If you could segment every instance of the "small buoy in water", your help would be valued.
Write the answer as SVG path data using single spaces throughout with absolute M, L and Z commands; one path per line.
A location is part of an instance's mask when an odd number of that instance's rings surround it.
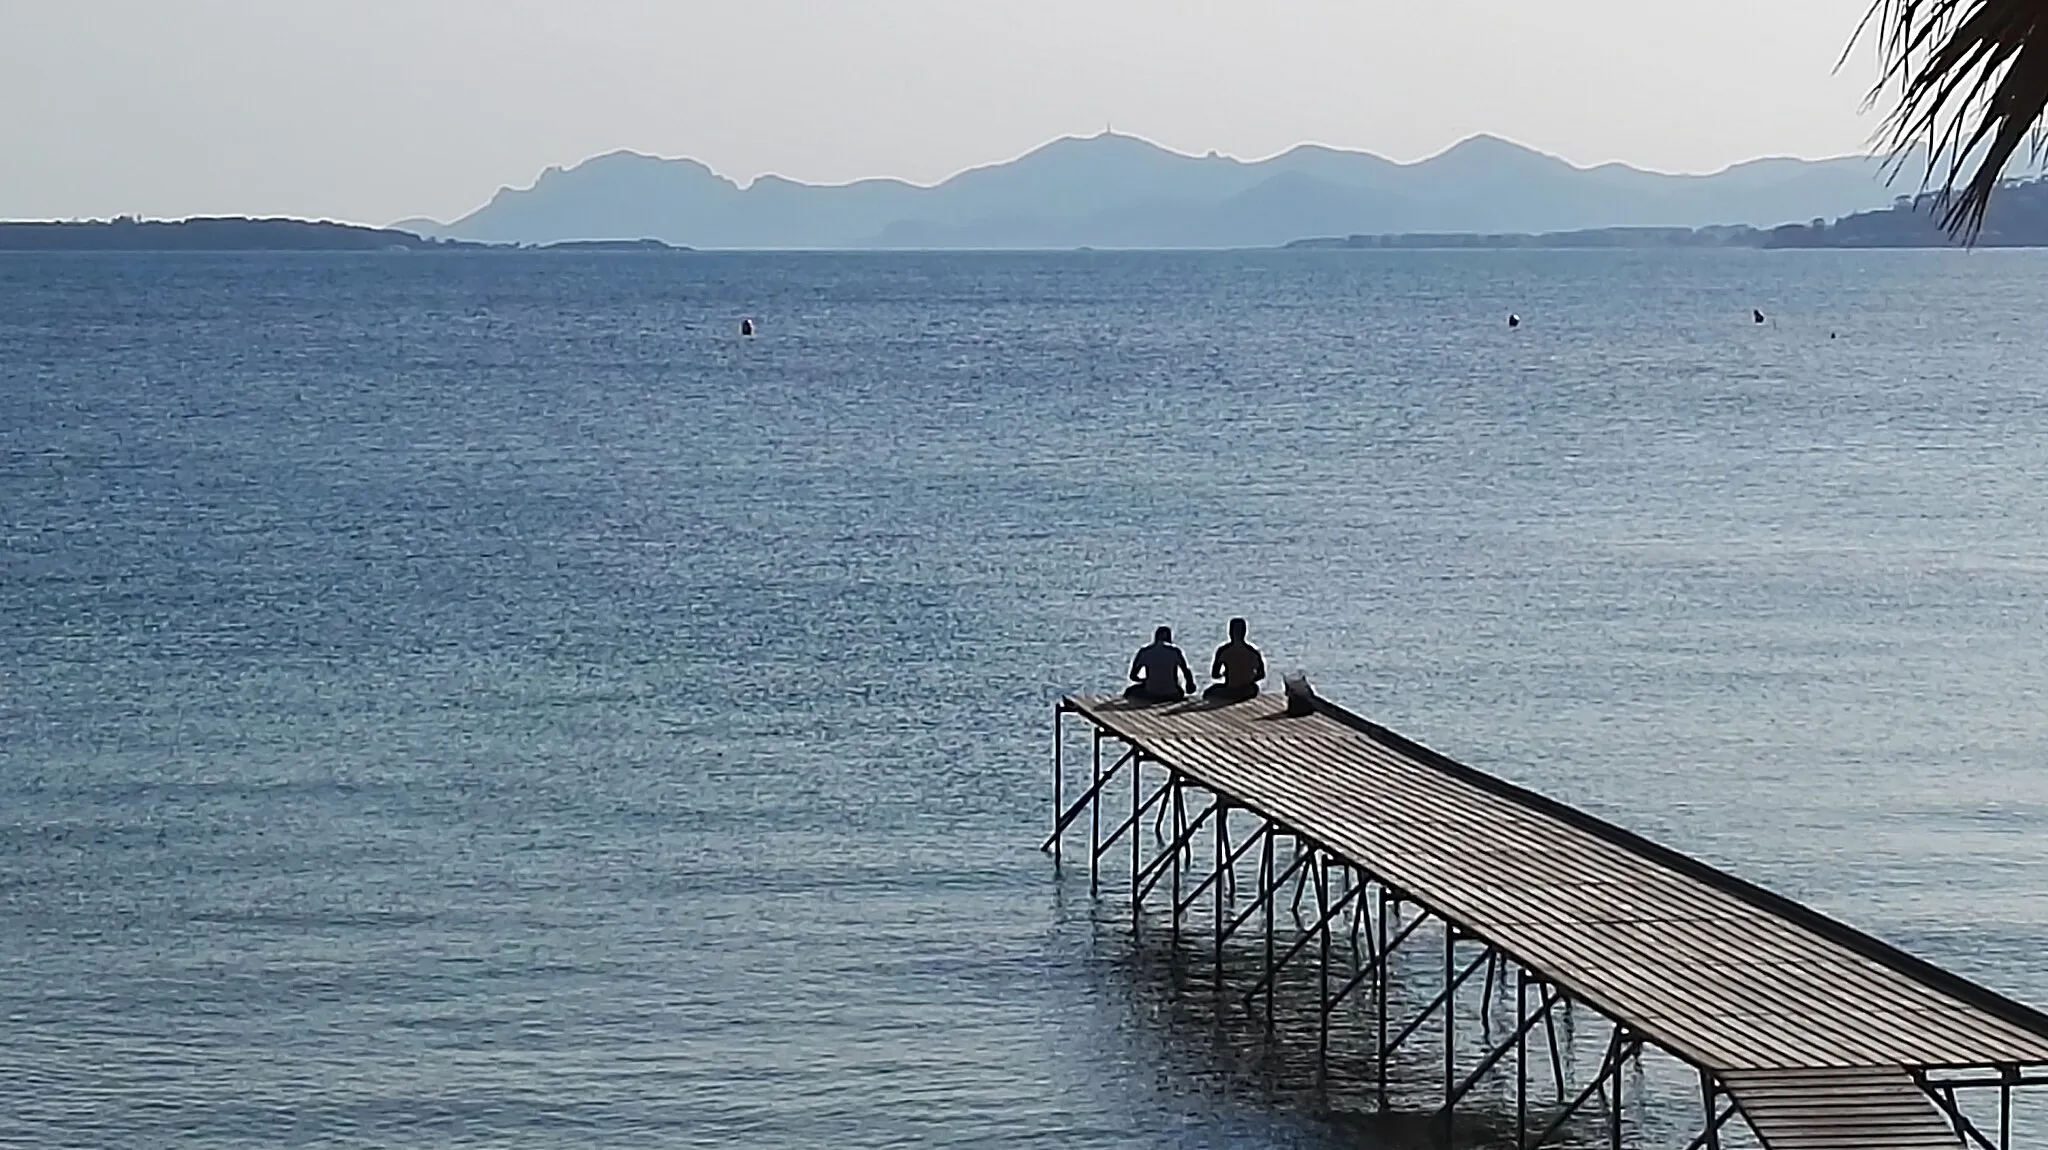
M 740 334 L 744 337 L 751 337 L 755 334 L 755 330 L 753 322 L 750 318 L 743 318 L 740 327 Z
M 1508 318 L 1507 325 L 1510 329 L 1519 328 L 1521 321 L 1517 314 L 1511 313 Z
M 1762 324 L 1766 322 L 1766 316 L 1759 310 L 1753 308 L 1753 322 L 1756 324 Z

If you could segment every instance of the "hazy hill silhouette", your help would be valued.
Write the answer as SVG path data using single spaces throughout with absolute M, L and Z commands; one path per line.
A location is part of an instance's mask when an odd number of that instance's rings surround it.
M 853 248 L 1220 247 L 1276 245 L 1307 236 L 1411 232 L 1553 232 L 1592 228 L 1748 224 L 1762 227 L 1883 207 L 1893 201 L 1879 162 L 1864 158 L 1753 161 L 1710 175 L 1668 175 L 1612 164 L 1586 169 L 1502 139 L 1478 135 L 1431 159 L 1404 165 L 1370 154 L 1307 145 L 1259 162 L 1179 154 L 1132 136 L 1106 134 L 1058 139 L 1014 160 L 969 170 L 931 187 L 880 178 L 844 185 L 808 185 L 770 175 L 744 188 L 697 161 L 615 153 L 544 173 L 530 189 L 502 189 L 487 206 L 447 226 L 415 220 L 397 226 L 455 238 L 503 242 L 654 238 L 698 248 Z M 1919 170 L 1909 165 L 1900 180 L 1916 187 Z

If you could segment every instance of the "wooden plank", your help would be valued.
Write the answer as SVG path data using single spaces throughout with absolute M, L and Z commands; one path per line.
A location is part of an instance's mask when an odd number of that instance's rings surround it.
M 1960 1143 L 1944 1118 L 1901 1067 L 1877 1067 L 1861 1071 L 1828 1071 L 1817 1074 L 1805 1071 L 1741 1072 L 1721 1075 L 1722 1081 L 1763 1144 L 1770 1150 L 1956 1150 Z

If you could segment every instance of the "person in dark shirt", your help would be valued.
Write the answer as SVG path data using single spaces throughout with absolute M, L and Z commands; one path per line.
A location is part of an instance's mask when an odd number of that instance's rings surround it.
M 1265 677 L 1266 671 L 1262 657 L 1257 649 L 1245 641 L 1247 622 L 1241 617 L 1231 619 L 1229 625 L 1230 641 L 1217 649 L 1212 665 L 1212 679 L 1222 680 L 1213 684 L 1204 693 L 1205 699 L 1215 702 L 1229 703 L 1250 699 L 1259 693 L 1259 682 Z
M 1173 645 L 1171 627 L 1161 626 L 1155 630 L 1154 641 L 1137 652 L 1130 670 L 1131 684 L 1125 692 L 1127 698 L 1144 702 L 1172 702 L 1184 699 L 1195 689 L 1195 680 L 1182 652 Z

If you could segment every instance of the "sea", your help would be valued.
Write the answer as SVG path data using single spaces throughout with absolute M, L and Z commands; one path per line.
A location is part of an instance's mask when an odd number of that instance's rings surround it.
M 1276 673 L 1303 671 L 1323 695 L 1447 753 L 1702 857 L 2028 1003 L 2048 998 L 2048 252 L 1360 252 L 1020 254 L 408 253 L 0 256 L 0 1142 L 23 1147 L 1398 1147 L 1428 1143 L 1316 1067 L 1310 1005 L 1285 1003 L 1270 1035 L 1155 930 L 1131 937 L 1126 896 L 1048 858 L 1054 702 L 1065 692 L 1114 688 L 1155 625 L 1171 625 L 1199 668 L 1239 614 Z M 1629 1086 L 1629 1145 L 1683 1145 L 1699 1109 L 1697 1080 L 1651 1066 Z M 2047 1098 L 2022 1107 L 2021 1135 L 2048 1136 Z

